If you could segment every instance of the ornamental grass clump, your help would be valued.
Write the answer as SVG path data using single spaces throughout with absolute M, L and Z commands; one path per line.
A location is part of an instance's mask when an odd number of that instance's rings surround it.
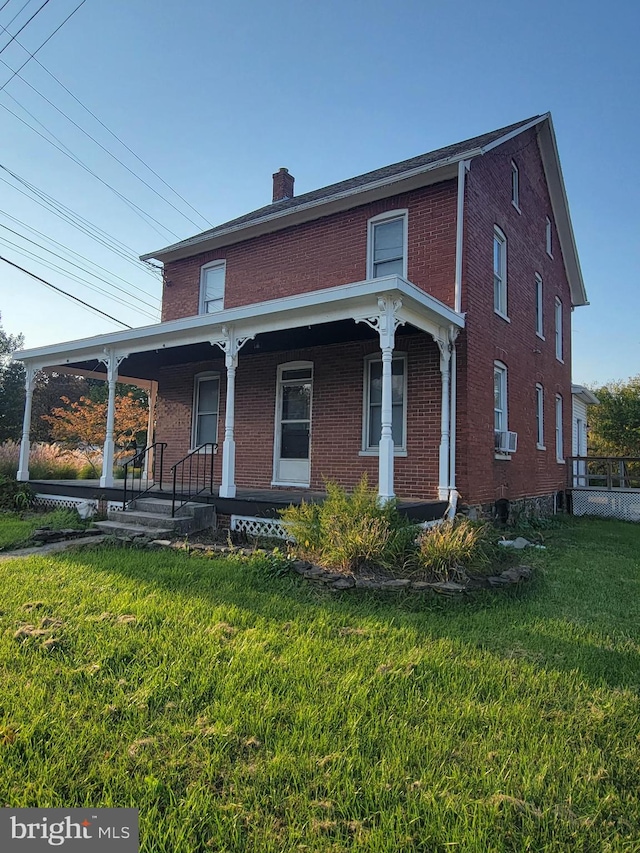
M 322 504 L 309 504 L 304 502 L 299 506 L 291 506 L 281 512 L 282 518 L 296 543 L 296 550 L 301 555 L 321 565 L 346 571 L 356 571 L 376 566 L 384 566 L 389 568 L 397 562 L 398 553 L 404 555 L 408 541 L 414 542 L 416 528 L 397 511 L 394 501 L 380 505 L 376 491 L 368 487 L 368 481 L 365 475 L 350 495 L 334 482 L 326 482 L 327 497 Z
M 450 521 L 446 521 L 423 532 L 418 541 L 418 559 L 424 571 L 443 580 L 449 580 L 454 571 L 485 567 L 489 562 L 487 551 L 489 546 L 487 525 L 475 523 L 461 515 Z

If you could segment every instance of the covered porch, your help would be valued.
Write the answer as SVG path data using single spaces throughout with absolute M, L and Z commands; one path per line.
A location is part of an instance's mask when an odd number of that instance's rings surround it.
M 102 472 L 97 486 L 102 490 L 118 488 L 113 474 L 115 393 L 117 380 L 148 385 L 153 409 L 158 380 L 166 376 L 179 385 L 180 365 L 220 362 L 224 391 L 222 406 L 214 411 L 193 409 L 188 451 L 202 451 L 207 417 L 217 420 L 219 412 L 224 408 L 224 431 L 219 450 L 220 468 L 215 497 L 218 501 L 243 499 L 242 495 L 262 493 L 264 488 L 247 488 L 247 476 L 238 488 L 236 474 L 238 462 L 243 463 L 253 450 L 250 433 L 245 430 L 239 457 L 237 447 L 237 378 L 239 362 L 247 355 L 246 378 L 260 379 L 251 375 L 263 355 L 333 347 L 334 356 L 353 342 L 378 353 L 375 383 L 378 398 L 369 404 L 376 420 L 356 457 L 375 457 L 378 495 L 383 502 L 397 497 L 395 459 L 410 455 L 393 441 L 401 413 L 395 396 L 398 383 L 394 360 L 406 341 L 431 340 L 439 370 L 439 427 L 437 453 L 437 491 L 432 500 L 447 501 L 455 479 L 455 443 L 450 439 L 455 418 L 455 380 L 450 368 L 457 335 L 464 326 L 464 317 L 399 276 L 390 276 L 174 321 L 17 353 L 26 366 L 26 402 L 18 479 L 29 481 L 29 439 L 34 375 L 43 368 L 104 378 L 109 389 Z M 298 360 L 279 366 L 272 479 L 267 502 L 273 505 L 276 492 L 285 496 L 295 487 L 310 497 L 318 483 L 309 477 L 311 447 L 319 438 L 312 433 L 309 362 Z M 166 404 L 157 421 L 156 438 L 171 439 L 170 413 Z M 339 414 L 335 415 L 331 447 L 340 447 L 341 427 Z M 308 384 L 309 412 L 301 411 L 300 398 Z M 154 414 L 151 410 L 149 438 L 152 442 Z M 193 425 L 202 421 L 202 431 Z

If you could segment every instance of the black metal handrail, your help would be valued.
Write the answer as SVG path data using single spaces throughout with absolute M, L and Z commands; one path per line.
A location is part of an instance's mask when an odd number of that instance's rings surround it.
M 204 443 L 171 467 L 173 479 L 172 510 L 171 514 L 173 518 L 177 511 L 194 497 L 208 490 L 213 495 L 213 478 L 214 456 L 218 447 L 218 443 Z M 180 500 L 178 503 L 178 478 L 180 490 Z M 185 479 L 187 484 L 185 493 Z M 209 456 L 209 461 L 205 458 Z
M 148 492 L 156 485 L 162 491 L 164 450 L 168 444 L 164 442 L 155 442 L 141 450 L 123 465 L 124 475 L 123 510 L 127 508 L 132 502 Z M 151 463 L 147 468 L 146 488 L 142 488 L 142 475 L 150 453 L 151 453 Z M 136 467 L 141 472 L 136 480 Z M 129 485 L 129 473 L 131 469 L 131 482 Z M 136 481 L 139 486 L 136 490 Z
M 640 490 L 640 457 L 571 456 L 567 457 L 568 469 L 568 487 L 575 489 L 596 489 L 609 491 L 630 490 Z

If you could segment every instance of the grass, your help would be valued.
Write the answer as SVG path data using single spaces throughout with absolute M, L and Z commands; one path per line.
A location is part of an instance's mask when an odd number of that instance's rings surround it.
M 79 528 L 86 527 L 86 523 L 81 521 L 75 511 L 62 509 L 44 513 L 31 512 L 17 513 L 0 513 L 0 552 L 21 547 L 29 543 L 30 537 L 36 529 L 47 526 L 52 529 Z
M 62 555 L 8 561 L 0 565 L 0 802 L 12 806 L 130 806 L 140 808 L 142 850 L 146 853 L 337 851 L 392 853 L 463 851 L 640 851 L 640 525 L 579 519 L 545 535 L 550 549 L 526 555 L 539 568 L 535 582 L 516 593 L 483 594 L 468 600 L 321 593 L 293 576 L 274 578 L 266 560 L 211 559 L 174 552 L 98 549 Z M 14 634 L 23 622 L 47 632 Z

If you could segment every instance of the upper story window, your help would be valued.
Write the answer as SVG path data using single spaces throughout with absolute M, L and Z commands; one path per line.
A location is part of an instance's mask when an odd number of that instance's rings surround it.
M 394 210 L 373 218 L 368 222 L 367 275 L 369 279 L 395 274 L 407 278 L 408 213 L 404 210 Z
M 539 384 L 536 384 L 536 434 L 537 448 L 543 450 L 545 449 L 544 440 L 544 393 L 543 386 Z
M 563 361 L 563 308 L 561 300 L 556 296 L 555 303 L 555 349 L 556 357 L 559 361 Z
M 365 453 L 378 453 L 382 427 L 382 363 L 381 356 L 368 356 L 365 361 L 363 440 L 363 451 Z M 406 355 L 395 353 L 392 362 L 392 432 L 395 451 L 401 453 L 406 450 L 406 420 L 407 404 L 406 381 L 407 373 L 406 366 L 407 360 Z
M 543 279 L 537 272 L 535 275 L 535 314 L 536 334 L 540 337 L 544 339 L 544 335 L 543 331 L 544 327 L 543 318 Z
M 211 313 L 223 310 L 224 298 L 226 264 L 225 261 L 215 261 L 206 265 L 201 268 L 200 295 L 200 313 Z
M 494 226 L 493 251 L 493 268 L 494 290 L 494 309 L 497 314 L 507 319 L 507 242 L 506 237 L 499 227 Z
M 553 247 L 552 242 L 552 223 L 550 218 L 546 217 L 545 239 L 546 247 L 546 251 L 549 256 L 553 257 L 552 251 Z
M 517 164 L 513 161 L 511 161 L 511 181 L 512 203 L 516 209 L 520 212 L 519 177 L 519 170 Z
M 195 376 L 192 425 L 192 448 L 196 448 L 208 442 L 216 443 L 218 439 L 218 425 L 220 380 L 218 374 L 212 373 L 206 373 Z

